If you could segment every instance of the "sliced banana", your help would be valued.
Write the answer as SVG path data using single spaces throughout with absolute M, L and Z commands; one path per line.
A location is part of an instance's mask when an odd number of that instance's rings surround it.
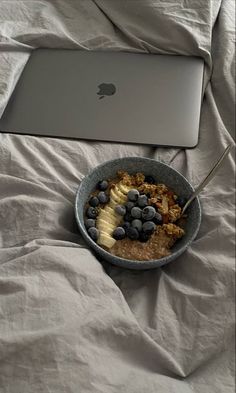
M 110 200 L 116 203 L 116 204 L 120 204 L 120 200 L 118 196 L 116 194 L 113 189 L 111 189 L 110 194 Z
M 120 183 L 119 181 L 118 186 L 120 190 L 123 194 L 127 195 L 129 191 L 132 187 L 130 186 L 124 185 L 121 181 Z
M 106 210 L 101 210 L 98 218 L 98 220 L 100 216 L 102 219 L 103 220 L 111 224 L 116 225 L 118 224 L 120 220 L 119 216 L 115 216 L 115 215 Z
M 98 243 L 99 244 L 104 246 L 108 248 L 108 249 L 112 248 L 116 241 L 115 239 L 108 234 L 106 233 L 101 231 L 99 236 Z
M 104 223 L 99 223 L 101 224 L 97 225 L 97 229 L 100 231 L 108 233 L 110 236 L 113 233 L 114 229 L 114 227 L 109 225 L 106 224 L 108 223 L 102 224 Z
M 99 220 L 99 218 L 100 218 L 105 221 L 115 226 L 116 226 L 116 225 L 118 221 L 116 217 L 107 213 L 106 211 L 101 210 L 99 216 L 97 220 Z
M 118 204 L 124 204 L 126 201 L 127 199 L 120 191 L 118 195 L 117 189 L 111 189 L 111 194 L 110 192 L 111 200 L 112 200 Z
M 127 200 L 127 194 L 132 187 L 127 186 L 120 182 L 115 185 L 115 187 L 110 190 L 110 200 L 108 204 L 102 209 L 100 211 L 98 216 L 96 225 L 99 230 L 98 244 L 102 245 L 108 248 L 108 249 L 112 248 L 116 241 L 112 236 L 114 229 L 122 222 L 122 217 L 115 212 L 115 206 L 121 204 L 125 204 Z
M 116 209 L 114 208 L 119 204 L 116 202 L 112 199 L 111 198 L 108 206 L 112 208 L 112 209 Z
M 103 226 L 105 225 L 109 228 L 114 229 L 114 225 L 108 222 L 100 217 L 98 217 L 96 224 L 97 228 L 101 227 L 99 226 Z
M 104 210 L 109 214 L 114 216 L 114 217 L 118 219 L 119 217 L 115 211 L 111 206 L 107 205 L 108 206 L 105 206 Z
M 114 212 L 111 212 L 111 211 L 107 209 L 108 210 L 104 210 L 103 214 L 102 212 L 103 218 L 105 213 L 106 217 L 108 217 L 112 219 L 113 219 L 114 224 L 117 224 L 120 220 L 120 216 L 113 211 L 113 208 L 112 211 Z
M 114 229 L 115 229 L 113 225 L 110 224 L 103 220 L 100 220 L 100 221 L 97 225 L 98 230 L 106 233 L 110 235 L 113 233 Z
M 102 224 L 98 227 L 99 231 L 100 231 L 109 235 L 112 235 L 114 231 L 114 228 L 111 228 L 106 225 Z
M 122 203 L 125 203 L 127 201 L 127 197 L 128 196 L 124 195 L 124 193 L 120 191 L 119 186 L 118 188 L 116 185 L 114 190 L 116 194 L 119 198 Z

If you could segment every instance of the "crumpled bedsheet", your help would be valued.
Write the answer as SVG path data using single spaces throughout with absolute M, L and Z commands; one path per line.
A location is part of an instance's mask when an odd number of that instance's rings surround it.
M 114 157 L 137 156 L 151 157 L 168 163 L 185 175 L 193 185 L 197 186 L 229 143 L 233 143 L 234 123 L 235 78 L 234 21 L 235 8 L 233 0 L 101 0 L 28 0 L 0 0 L 0 110 L 2 114 L 17 81 L 33 49 L 39 47 L 87 49 L 179 54 L 203 56 L 205 62 L 204 89 L 205 93 L 202 106 L 199 144 L 195 149 L 157 148 L 145 146 L 66 140 L 5 134 L 0 134 L 0 393 L 191 393 L 234 393 L 234 339 L 235 317 L 234 308 L 235 206 L 235 175 L 234 148 L 215 177 L 200 195 L 203 214 L 200 232 L 190 248 L 174 262 L 162 268 L 148 271 L 129 271 L 98 261 L 79 234 L 74 216 L 75 193 L 82 178 L 96 165 Z

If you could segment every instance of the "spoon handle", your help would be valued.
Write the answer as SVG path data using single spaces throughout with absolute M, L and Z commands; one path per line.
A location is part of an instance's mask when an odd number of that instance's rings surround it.
M 192 195 L 189 199 L 184 206 L 182 210 L 182 213 L 183 215 L 187 208 L 193 200 L 202 190 L 210 181 L 214 176 L 217 171 L 220 167 L 224 159 L 228 154 L 232 146 L 233 145 L 228 145 L 224 152 L 223 153 L 214 166 L 209 173 L 204 179 L 198 186 Z

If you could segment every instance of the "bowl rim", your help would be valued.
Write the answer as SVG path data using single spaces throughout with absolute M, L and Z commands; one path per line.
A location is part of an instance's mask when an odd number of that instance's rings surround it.
M 135 263 L 136 267 L 146 265 L 147 269 L 154 265 L 156 265 L 152 267 L 160 267 L 174 260 L 184 252 L 189 246 L 196 237 L 199 230 L 201 224 L 201 220 L 202 212 L 200 201 L 198 195 L 195 199 L 197 203 L 199 211 L 199 219 L 196 227 L 191 237 L 185 245 L 180 249 L 174 252 L 167 256 L 158 259 L 142 260 L 135 260 L 123 258 L 112 254 L 107 251 L 100 246 L 91 239 L 87 233 L 86 229 L 83 228 L 79 218 L 78 207 L 78 199 L 80 191 L 83 186 L 83 184 L 93 172 L 98 170 L 110 163 L 120 162 L 124 160 L 130 161 L 139 159 L 144 161 L 149 162 L 157 163 L 172 170 L 186 182 L 194 193 L 194 188 L 184 175 L 182 175 L 179 171 L 162 161 L 146 157 L 138 156 L 128 156 L 126 157 L 122 157 L 106 161 L 98 165 L 89 171 L 87 175 L 84 176 L 79 185 L 76 192 L 74 208 L 75 208 L 75 215 L 77 224 L 84 239 L 93 249 L 93 250 L 97 251 L 96 248 L 104 255 L 104 259 L 115 265 L 122 267 L 129 268 L 128 264 L 132 270 Z M 110 261 L 111 258 L 114 259 L 114 263 Z

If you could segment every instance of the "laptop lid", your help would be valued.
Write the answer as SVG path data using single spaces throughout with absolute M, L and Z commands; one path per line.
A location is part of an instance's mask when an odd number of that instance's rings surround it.
M 0 130 L 4 132 L 46 136 L 145 144 L 167 146 L 194 147 L 198 141 L 204 63 L 202 59 L 195 57 L 128 53 L 120 52 L 101 52 L 74 50 L 47 49 L 37 49 L 32 54 L 25 67 L 0 121 Z

